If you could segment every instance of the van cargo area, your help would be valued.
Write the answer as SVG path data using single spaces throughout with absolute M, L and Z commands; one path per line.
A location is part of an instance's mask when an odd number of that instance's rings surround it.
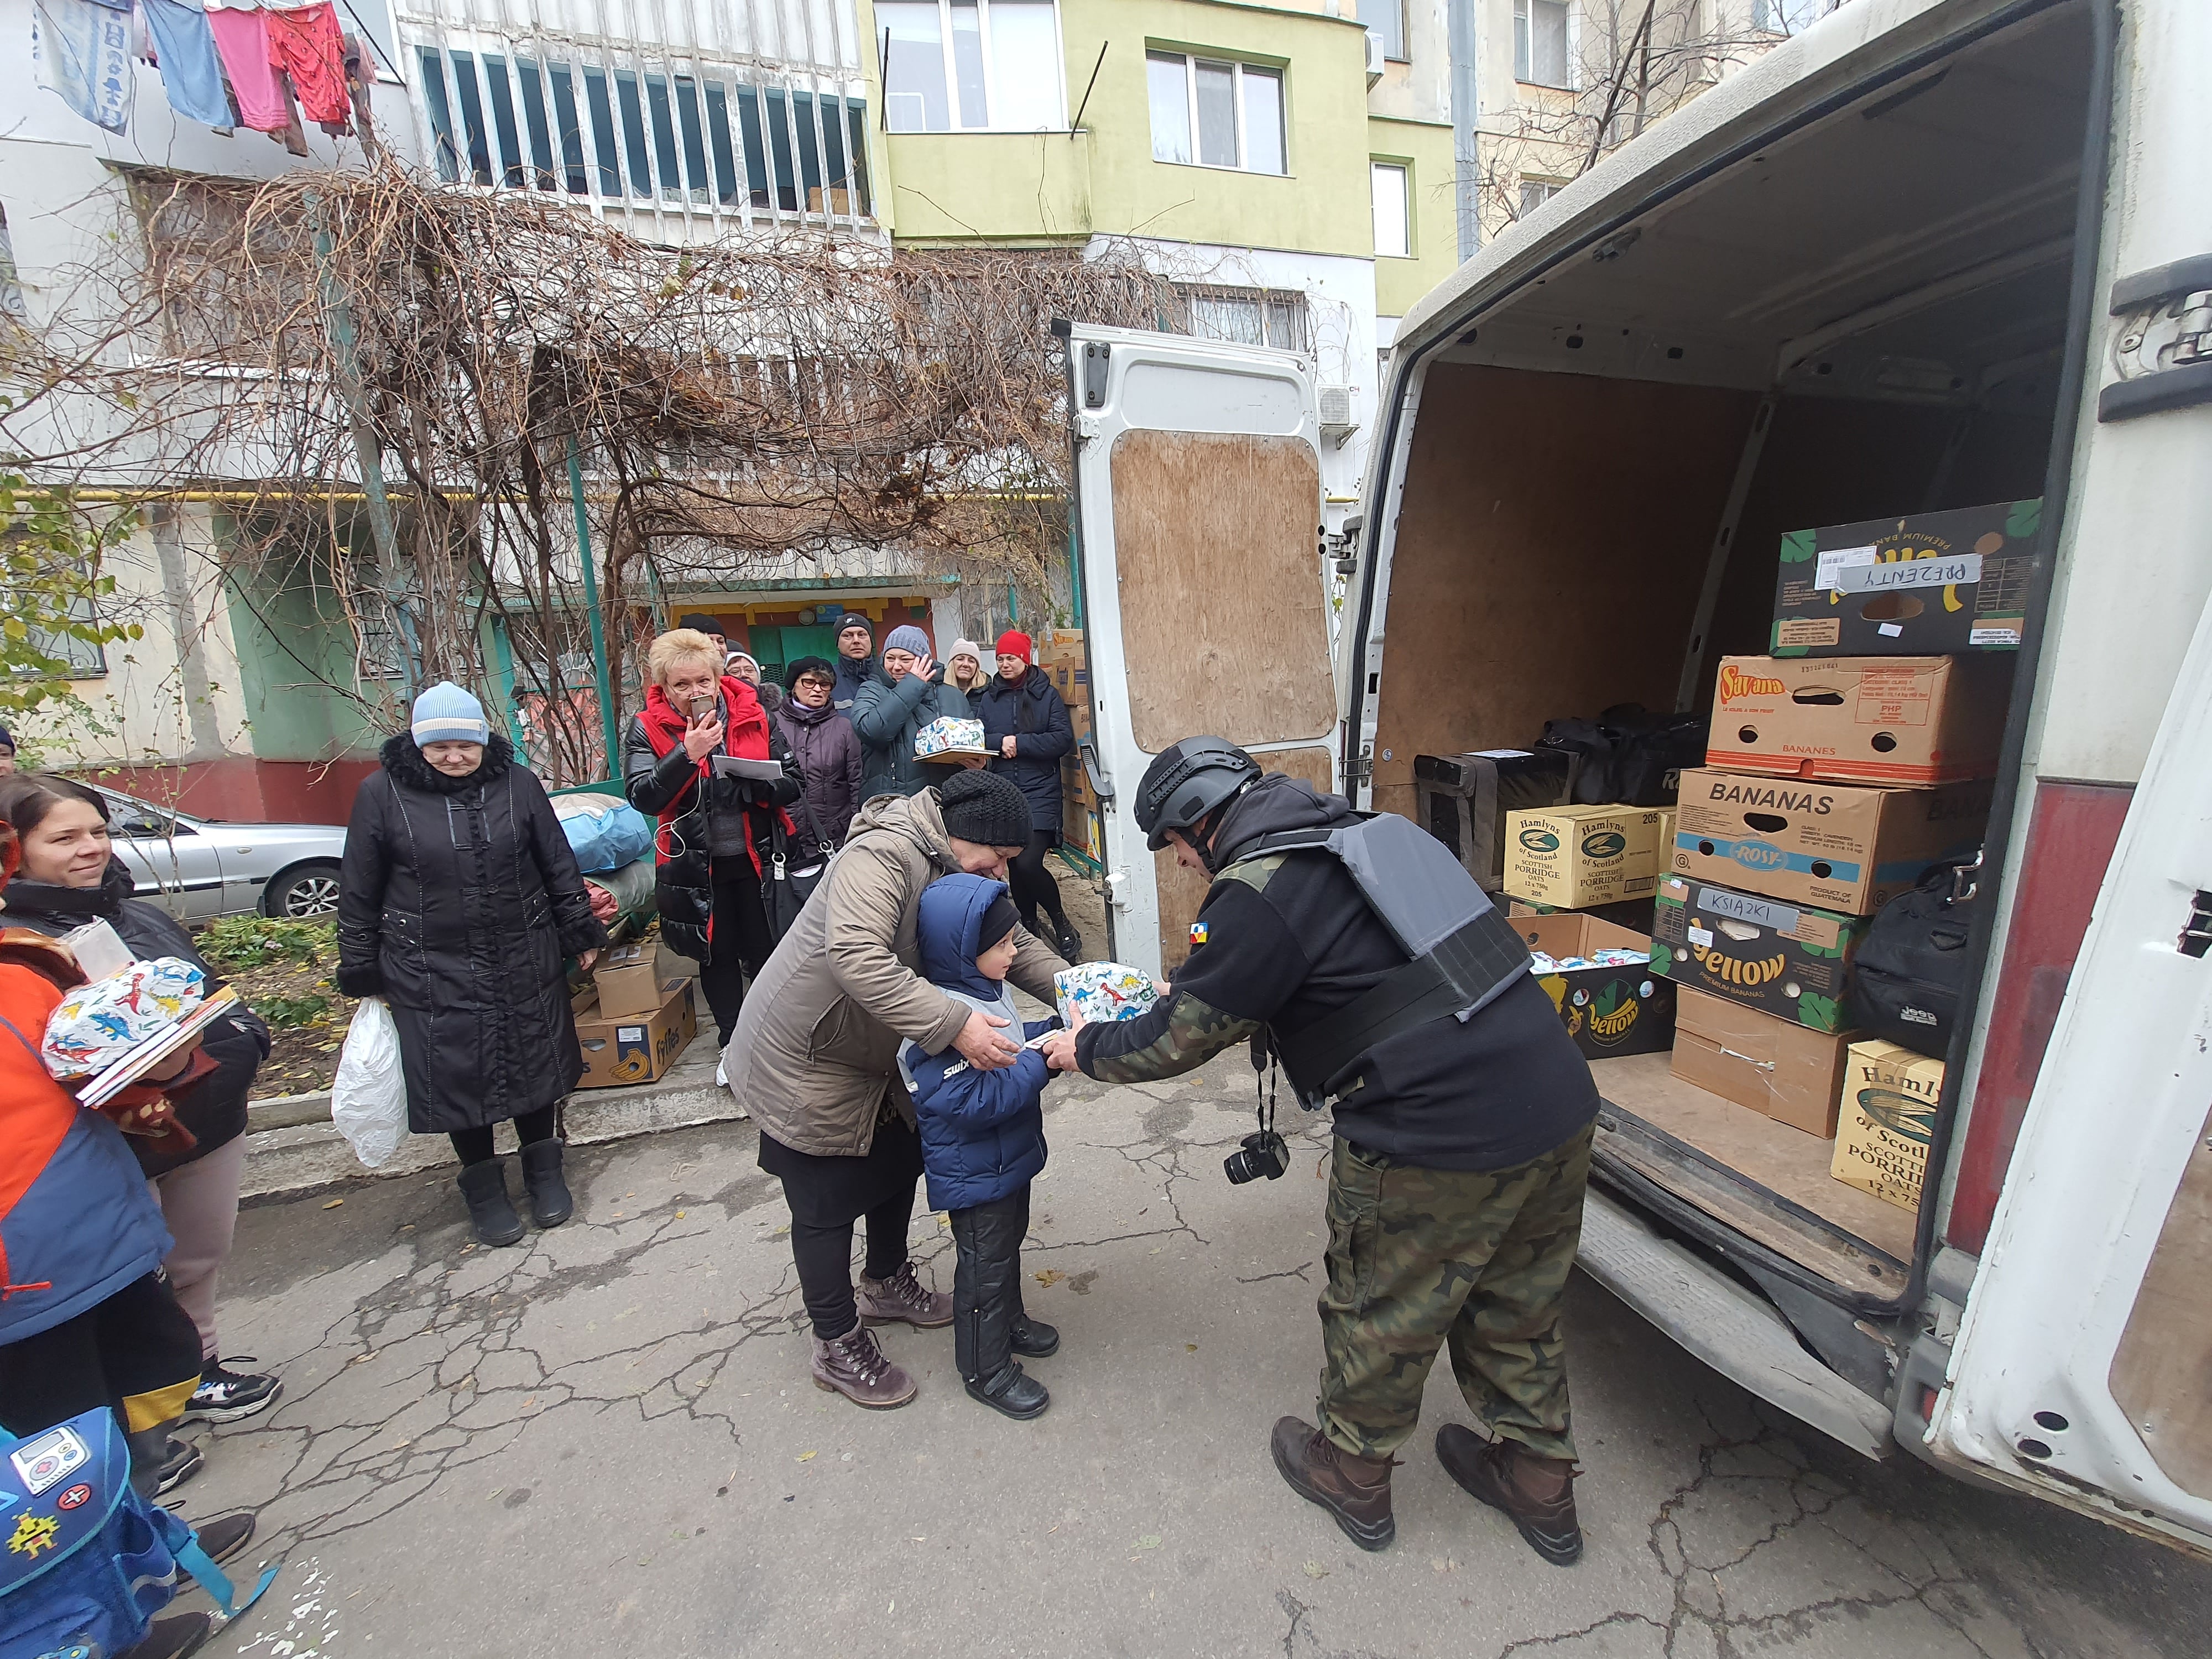
M 1527 746 L 1550 720 L 1626 703 L 1708 710 L 1721 658 L 1770 651 L 1780 544 L 1789 532 L 2033 498 L 2044 492 L 2061 380 L 2093 41 L 2084 8 L 2057 3 L 2002 24 L 1863 91 L 1841 84 L 1794 130 L 1652 197 L 1516 287 L 1470 296 L 1457 332 L 1419 362 L 1417 404 L 1401 415 L 1402 495 L 1363 574 L 1366 661 L 1355 695 L 1373 720 L 1372 805 L 1415 817 L 1414 757 Z M 1879 1305 L 1902 1293 L 1915 1247 L 1915 1212 L 1831 1176 L 1834 1143 L 1682 1079 L 1663 1053 L 1593 1062 L 1608 1109 L 1601 1124 L 1600 1177 L 1662 1215 L 1692 1209 L 1795 1264 L 1838 1300 Z M 1571 191 L 1518 231 L 1535 246 L 1601 195 Z

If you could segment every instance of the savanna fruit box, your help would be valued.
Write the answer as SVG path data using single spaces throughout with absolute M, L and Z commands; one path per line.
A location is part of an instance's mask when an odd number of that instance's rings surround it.
M 1991 776 L 1996 772 L 2014 662 L 2007 656 L 1958 657 L 1916 656 L 1812 658 L 1727 657 L 1719 667 L 1706 758 L 1709 765 L 1811 779 L 1910 786 Z
M 1665 871 L 1674 816 L 1672 809 L 1648 809 L 1609 805 L 1584 805 L 1528 810 L 1508 813 L 1502 880 L 1504 892 L 1533 903 L 1577 908 L 1649 896 Z
M 1899 1207 L 1917 1211 L 1945 1069 L 1944 1063 L 1884 1040 L 1851 1043 L 1848 1053 L 1831 1175 Z
M 1671 1071 L 1679 1079 L 1823 1139 L 1834 1137 L 1850 1036 L 1813 1030 L 1753 1009 L 1685 988 L 1680 991 Z
M 1976 845 L 1983 837 L 1993 790 L 1986 780 L 1927 789 L 1887 789 L 1792 781 L 1698 768 L 1682 774 L 1671 863 L 1673 873 L 1845 915 L 1869 915 L 1914 884 L 1931 863 L 1948 851 Z
M 1674 1039 L 1675 989 L 1666 979 L 1653 976 L 1643 964 L 1563 969 L 1538 976 L 1578 1048 L 1590 1060 L 1668 1050 Z M 1589 957 L 1607 948 L 1638 951 L 1647 963 L 1652 941 L 1645 936 L 1584 915 L 1564 912 L 1549 915 L 1513 917 L 1510 923 L 1528 947 L 1559 960 Z
M 663 985 L 660 1003 L 648 1014 L 621 1016 L 605 1014 L 593 993 L 579 994 L 571 1004 L 586 1070 L 577 1086 L 586 1089 L 619 1086 L 656 1080 L 665 1073 L 697 1031 L 692 997 L 692 979 L 672 975 Z
M 1774 656 L 1890 655 L 2017 650 L 2023 636 L 2042 502 L 2031 500 L 1790 532 L 1782 538 L 1771 645 Z
M 1650 969 L 1679 982 L 1812 1030 L 1830 1033 L 1849 1030 L 1851 1022 L 1849 991 L 1851 958 L 1870 924 L 1868 918 L 1839 915 L 1669 876 L 1656 895 Z

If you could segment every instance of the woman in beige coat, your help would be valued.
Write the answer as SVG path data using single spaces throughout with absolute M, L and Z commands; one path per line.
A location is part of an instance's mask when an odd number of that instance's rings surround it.
M 760 1128 L 759 1166 L 781 1179 L 791 1212 L 793 1252 L 813 1333 L 813 1382 L 872 1409 L 904 1405 L 916 1392 L 912 1377 L 882 1355 L 867 1325 L 897 1321 L 928 1329 L 951 1322 L 951 1298 L 921 1285 L 908 1253 L 907 1231 L 922 1163 L 910 1104 L 896 1072 L 897 1050 L 908 1039 L 935 1054 L 951 1046 L 981 1070 L 1010 1065 L 1021 1051 L 998 1018 L 969 1008 L 919 976 L 915 920 L 922 889 L 941 876 L 961 870 L 1005 880 L 1006 861 L 1027 844 L 1029 807 L 1017 786 L 989 772 L 967 771 L 909 797 L 882 796 L 864 805 L 827 874 L 754 983 L 723 1060 L 729 1088 Z M 1066 964 L 1024 931 L 1009 979 L 1049 1003 L 1053 975 Z M 849 1268 L 855 1221 L 867 1218 L 867 1255 L 857 1298 Z

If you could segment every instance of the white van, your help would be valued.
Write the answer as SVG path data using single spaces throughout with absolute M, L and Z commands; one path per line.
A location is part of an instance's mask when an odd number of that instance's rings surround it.
M 1544 720 L 1624 702 L 1704 708 L 1720 655 L 1765 650 L 1780 536 L 1806 527 L 2040 495 L 2045 508 L 1968 951 L 1972 964 L 1917 1214 L 1828 1178 L 1828 1144 L 1673 1079 L 1662 1054 L 1594 1064 L 1605 1098 L 1583 1265 L 1674 1340 L 1765 1399 L 1872 1457 L 1894 1447 L 2198 1549 L 2212 1540 L 2212 3 L 2161 0 L 1856 0 L 1658 125 L 1500 237 L 1426 299 L 1398 332 L 1357 533 L 1323 533 L 1314 396 L 1304 364 L 1277 353 L 1154 335 L 1067 327 L 1093 729 L 1084 747 L 1100 793 L 1115 954 L 1146 966 L 1173 965 L 1203 884 L 1146 852 L 1126 803 L 1150 756 L 1194 730 L 1220 733 L 1365 805 L 1413 814 L 1413 758 L 1527 743 Z

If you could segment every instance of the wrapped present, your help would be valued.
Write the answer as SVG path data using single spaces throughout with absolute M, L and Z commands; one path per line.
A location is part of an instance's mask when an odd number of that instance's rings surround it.
M 199 1006 L 207 994 L 204 970 L 176 957 L 133 962 L 119 972 L 70 990 L 48 1018 L 40 1055 L 52 1076 L 65 1081 L 92 1076 L 143 1042 L 178 1024 Z
M 932 720 L 917 731 L 914 754 L 918 760 L 988 754 L 983 724 L 980 720 L 944 716 Z
M 1158 1000 L 1153 980 L 1139 969 L 1112 962 L 1093 962 L 1061 970 L 1054 975 L 1055 1001 L 1063 1023 L 1071 1029 L 1085 1022 L 1111 1022 L 1134 1018 L 1149 1011 Z

